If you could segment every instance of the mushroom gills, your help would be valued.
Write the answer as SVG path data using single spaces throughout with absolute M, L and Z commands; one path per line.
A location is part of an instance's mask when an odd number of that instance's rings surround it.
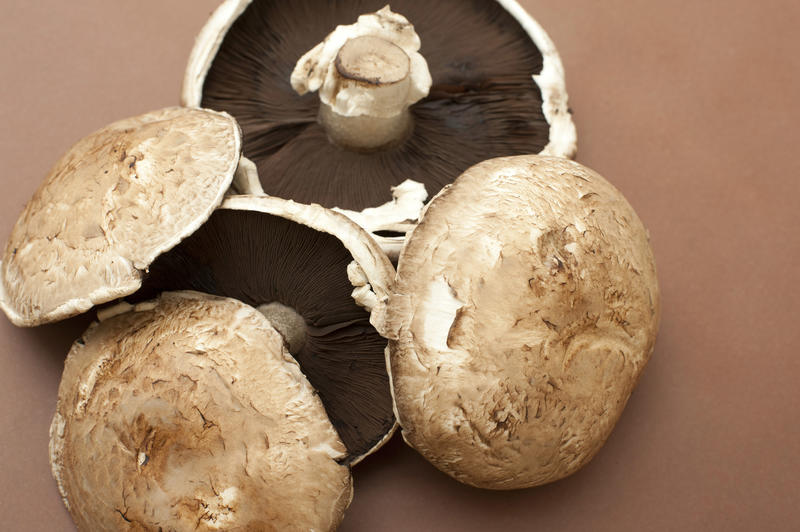
M 142 289 L 129 300 L 144 301 L 168 290 L 194 290 L 238 299 L 254 307 L 271 306 L 271 310 L 281 309 L 284 317 L 297 328 L 296 314 L 303 317 L 305 334 L 283 334 L 290 346 L 290 351 L 321 398 L 332 423 L 348 449 L 345 464 L 357 460 L 381 442 L 394 427 L 394 418 L 384 355 L 386 342 L 370 324 L 370 314 L 356 304 L 351 296 L 354 288 L 348 278 L 347 269 L 353 258 L 336 237 L 280 217 L 259 212 L 220 209 L 198 231 L 152 264 Z
M 419 35 L 433 81 L 429 96 L 410 107 L 413 130 L 404 141 L 370 152 L 345 149 L 330 141 L 328 131 L 318 121 L 320 103 L 316 95 L 296 95 L 288 82 L 296 61 L 339 25 L 350 24 L 362 14 L 377 11 L 386 5 L 383 1 L 324 2 L 320 0 L 299 0 L 291 3 L 291 14 L 282 1 L 254 0 L 229 29 L 205 78 L 202 106 L 225 110 L 237 118 L 244 132 L 244 153 L 256 163 L 265 193 L 302 202 L 354 210 L 377 206 L 391 200 L 391 188 L 410 178 L 423 184 L 432 196 L 470 166 L 491 157 L 540 152 L 549 142 L 549 125 L 542 109 L 542 93 L 531 77 L 542 71 L 543 57 L 519 22 L 495 0 L 442 0 L 436 3 L 401 0 L 391 3 L 392 10 L 407 17 Z

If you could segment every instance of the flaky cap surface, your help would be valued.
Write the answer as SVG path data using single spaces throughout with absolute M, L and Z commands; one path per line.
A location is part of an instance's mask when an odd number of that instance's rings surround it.
M 67 359 L 51 430 L 51 466 L 65 503 L 80 530 L 329 530 L 337 527 L 352 496 L 350 469 L 335 462 L 346 453 L 313 389 L 284 347 L 281 337 L 258 311 L 238 301 L 191 292 L 175 292 L 94 325 L 73 346 Z
M 404 438 L 438 468 L 465 483 L 487 488 L 508 489 L 539 485 L 569 475 L 590 460 L 608 437 L 652 352 L 659 320 L 659 297 L 654 260 L 645 228 L 623 196 L 601 176 L 577 163 L 553 157 L 523 156 L 489 160 L 471 168 L 430 203 L 420 225 L 414 230 L 400 257 L 396 291 L 389 304 L 387 328 L 394 338 L 388 350 L 396 411 Z
M 227 114 L 197 109 L 169 108 L 116 122 L 82 139 L 57 163 L 23 211 L 13 230 L 4 252 L 0 269 L 0 306 L 15 325 L 31 326 L 58 320 L 84 312 L 93 306 L 134 292 L 141 284 L 142 271 L 162 252 L 169 249 L 202 224 L 221 201 L 233 178 L 241 152 L 241 136 L 237 123 Z

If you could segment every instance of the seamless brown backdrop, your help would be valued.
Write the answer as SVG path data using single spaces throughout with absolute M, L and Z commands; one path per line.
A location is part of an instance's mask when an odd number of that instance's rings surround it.
M 406 530 L 800 530 L 800 441 L 799 330 L 800 216 L 798 212 L 800 93 L 800 4 L 793 0 L 750 1 L 528 0 L 521 3 L 546 27 L 563 55 L 571 104 L 579 131 L 578 160 L 602 173 L 625 193 L 651 232 L 663 295 L 663 318 L 656 352 L 615 432 L 597 457 L 585 469 L 564 481 L 531 490 L 495 494 L 464 487 L 437 472 L 398 439 L 355 469 L 355 498 L 342 527 L 343 531 Z M 79 2 L 5 2 L 0 25 L 0 239 L 6 239 L 20 211 L 54 161 L 78 138 L 116 119 L 177 103 L 183 68 L 195 35 L 217 2 L 213 0 L 83 0 Z M 18 531 L 66 531 L 74 528 L 60 501 L 47 464 L 47 433 L 65 352 L 90 321 L 85 317 L 33 330 L 19 330 L 0 317 L 0 529 Z

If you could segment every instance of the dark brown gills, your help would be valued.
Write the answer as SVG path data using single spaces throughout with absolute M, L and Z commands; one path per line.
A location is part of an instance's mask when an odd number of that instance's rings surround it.
M 409 178 L 424 183 L 430 198 L 473 164 L 494 157 L 538 152 L 548 143 L 549 126 L 543 114 L 541 92 L 531 77 L 542 70 L 542 55 L 521 26 L 496 0 L 393 0 L 391 9 L 407 17 L 419 34 L 433 80 L 430 95 L 411 108 L 415 128 L 407 140 L 384 150 L 366 153 L 345 150 L 331 143 L 317 119 L 319 100 L 316 94 L 297 95 L 288 82 L 297 59 L 325 38 L 338 24 L 353 24 L 361 14 L 377 11 L 387 3 L 383 0 L 326 1 L 322 0 L 254 0 L 230 29 L 208 73 L 203 92 L 202 106 L 229 112 L 240 122 L 244 133 L 244 154 L 256 163 L 265 193 L 302 202 L 357 210 L 391 201 L 390 188 Z

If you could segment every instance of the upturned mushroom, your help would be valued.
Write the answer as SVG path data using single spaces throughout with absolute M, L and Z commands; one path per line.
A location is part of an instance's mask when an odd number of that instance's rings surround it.
M 199 227 L 222 200 L 240 166 L 241 136 L 238 125 L 228 114 L 199 109 L 169 108 L 116 122 L 86 137 L 73 146 L 54 167 L 22 212 L 7 243 L 0 265 L 0 306 L 12 322 L 19 326 L 33 326 L 74 316 L 96 305 L 130 294 L 139 288 L 145 271 L 153 259 Z M 247 183 L 247 167 L 244 163 L 239 181 Z
M 258 311 L 234 300 L 193 293 L 171 293 L 93 325 L 70 349 L 59 390 L 58 407 L 51 426 L 50 455 L 52 470 L 67 508 L 80 531 L 159 530 L 332 530 L 339 524 L 353 494 L 349 468 L 339 463 L 346 453 L 316 394 L 283 346 L 283 340 Z
M 623 196 L 600 175 L 574 162 L 553 157 L 523 156 L 490 160 L 474 166 L 432 200 L 401 253 L 396 286 L 387 313 L 387 331 L 391 338 L 388 356 L 397 416 L 405 440 L 438 468 L 465 484 L 492 489 L 524 488 L 553 481 L 577 471 L 596 454 L 613 429 L 654 348 L 659 319 L 659 294 L 654 260 L 645 228 Z
M 342 463 L 353 464 L 382 445 L 396 428 L 384 352 L 388 341 L 382 336 L 385 310 L 395 271 L 379 248 L 360 227 L 346 217 L 317 205 L 305 205 L 272 197 L 233 196 L 225 200 L 217 211 L 192 235 L 153 262 L 141 290 L 128 299 L 133 302 L 149 299 L 164 291 L 191 290 L 235 298 L 261 310 L 281 333 L 290 351 L 319 395 L 333 424 L 348 450 Z
M 576 146 L 575 128 L 568 111 L 563 69 L 555 46 L 541 27 L 513 0 L 444 0 L 433 2 L 397 0 L 389 7 L 378 1 L 343 1 L 301 0 L 288 3 L 271 0 L 226 0 L 214 13 L 198 37 L 185 74 L 183 104 L 225 110 L 235 116 L 244 130 L 244 153 L 257 165 L 261 186 L 251 191 L 357 212 L 393 201 L 392 189 L 407 180 L 419 182 L 431 196 L 473 164 L 491 157 L 541 152 L 572 157 Z M 419 200 L 415 217 L 409 221 L 407 213 L 384 209 L 381 219 L 359 219 L 370 232 L 398 231 L 397 225 L 415 221 L 423 202 Z

